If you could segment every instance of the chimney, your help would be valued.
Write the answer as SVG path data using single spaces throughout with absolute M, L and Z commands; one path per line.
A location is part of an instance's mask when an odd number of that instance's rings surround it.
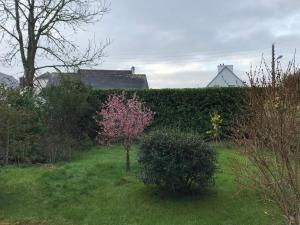
M 219 65 L 218 66 L 218 73 L 220 73 L 222 71 L 224 67 L 226 67 L 232 71 L 233 73 L 233 65 L 225 65 L 224 63 Z
M 133 65 L 131 68 L 131 73 L 134 74 L 135 74 L 135 67 Z
M 218 73 L 222 71 L 221 70 L 226 66 L 224 64 L 220 64 L 219 66 L 218 64 Z

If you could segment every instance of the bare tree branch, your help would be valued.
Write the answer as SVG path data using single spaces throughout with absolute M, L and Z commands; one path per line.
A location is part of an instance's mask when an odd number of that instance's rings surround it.
M 62 69 L 67 70 L 77 68 L 83 65 L 89 66 L 98 64 L 104 55 L 104 49 L 109 43 L 109 41 L 104 44 L 95 44 L 95 40 L 90 40 L 87 49 L 82 53 L 78 46 L 66 34 L 66 30 L 75 33 L 84 25 L 97 22 L 105 13 L 109 12 L 109 4 L 104 0 L 9 0 L 0 0 L 0 30 L 3 34 L 0 40 L 2 42 L 8 43 L 9 48 L 2 58 L 1 62 L 10 64 L 20 58 L 23 66 L 26 85 L 32 87 L 36 71 L 47 68 Z M 37 60 L 43 58 L 49 59 L 53 64 L 40 65 L 39 60 Z

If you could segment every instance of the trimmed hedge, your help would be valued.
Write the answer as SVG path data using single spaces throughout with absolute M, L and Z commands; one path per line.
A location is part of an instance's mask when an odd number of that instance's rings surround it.
M 112 94 L 119 94 L 123 92 L 130 96 L 136 92 L 141 99 L 150 109 L 156 113 L 154 121 L 149 129 L 174 128 L 184 131 L 193 131 L 205 135 L 212 127 L 210 119 L 210 115 L 216 110 L 222 117 L 223 121 L 221 127 L 222 138 L 230 136 L 233 120 L 244 104 L 245 88 L 200 88 L 198 89 L 161 89 L 139 90 L 94 90 L 89 100 L 91 103 L 97 107 L 106 101 L 107 97 Z

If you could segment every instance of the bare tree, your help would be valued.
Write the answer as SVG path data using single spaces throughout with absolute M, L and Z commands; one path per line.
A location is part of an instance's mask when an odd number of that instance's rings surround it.
M 300 225 L 300 120 L 300 71 L 291 71 L 294 62 L 289 65 L 287 72 L 282 72 L 278 63 L 277 69 L 269 70 L 266 64 L 265 66 L 266 70 L 261 68 L 250 73 L 250 86 L 247 90 L 247 100 L 248 104 L 244 110 L 243 115 L 239 118 L 235 132 L 237 140 L 243 147 L 241 152 L 246 155 L 248 160 L 236 162 L 235 167 L 239 181 L 244 185 L 248 177 L 252 182 L 246 184 L 254 184 L 254 186 L 263 192 L 265 197 L 276 205 L 281 211 L 289 225 Z M 266 63 L 263 59 L 262 64 Z
M 10 65 L 16 60 L 21 59 L 22 65 L 24 70 L 25 86 L 33 87 L 35 74 L 39 70 L 47 68 L 53 68 L 57 70 L 65 69 L 69 70 L 84 65 L 96 65 L 102 57 L 106 44 L 96 44 L 91 40 L 88 41 L 88 46 L 83 53 L 71 38 L 70 32 L 74 34 L 82 27 L 97 22 L 103 15 L 109 11 L 109 6 L 105 1 L 99 0 L 0 0 L 0 29 L 2 32 L 2 42 L 9 45 L 7 53 L 3 56 L 3 60 Z M 46 58 L 51 63 L 43 65 L 39 65 L 37 58 Z

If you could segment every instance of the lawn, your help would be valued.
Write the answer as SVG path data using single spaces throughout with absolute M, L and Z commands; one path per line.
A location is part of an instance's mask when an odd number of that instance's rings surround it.
M 0 168 L 0 224 L 15 224 L 18 220 L 22 224 L 64 224 L 127 225 L 255 225 L 269 225 L 274 224 L 274 210 L 259 200 L 258 195 L 254 190 L 241 190 L 236 186 L 230 167 L 233 158 L 238 156 L 233 150 L 217 147 L 220 168 L 217 177 L 215 186 L 209 191 L 198 195 L 182 196 L 167 195 L 160 192 L 154 187 L 147 187 L 138 180 L 138 166 L 136 160 L 136 150 L 132 152 L 132 165 L 133 169 L 131 173 L 126 173 L 124 167 L 125 154 L 121 147 L 116 145 L 110 148 L 95 148 L 79 155 L 73 160 L 69 162 L 46 166 L 33 166 L 20 168 L 13 166 Z

